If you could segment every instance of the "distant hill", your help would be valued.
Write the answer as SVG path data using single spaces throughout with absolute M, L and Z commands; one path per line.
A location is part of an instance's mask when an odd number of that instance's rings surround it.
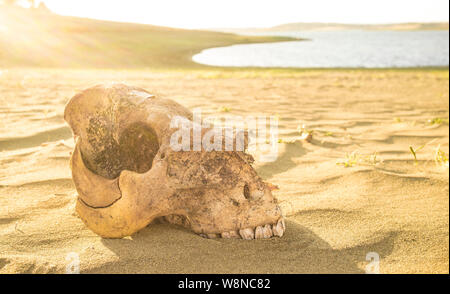
M 46 11 L 0 6 L 0 67 L 84 67 L 107 68 L 187 68 L 203 67 L 191 61 L 191 56 L 206 48 L 225 46 L 233 44 L 284 41 L 294 39 L 283 37 L 251 37 L 210 31 L 186 30 L 129 23 L 125 23 L 61 16 Z
M 244 33 L 267 32 L 281 32 L 304 31 L 328 31 L 351 30 L 378 30 L 401 31 L 437 30 L 449 30 L 449 22 L 440 22 L 438 23 L 410 23 L 388 24 L 350 24 L 328 23 L 292 23 L 280 25 L 268 28 L 253 28 L 231 29 L 217 29 L 217 31 L 225 32 Z

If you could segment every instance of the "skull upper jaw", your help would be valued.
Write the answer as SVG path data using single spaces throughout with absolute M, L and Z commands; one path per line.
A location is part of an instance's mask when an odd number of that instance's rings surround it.
M 240 231 L 245 230 L 252 230 L 253 232 L 259 227 L 270 226 L 271 234 L 271 238 L 273 236 L 272 229 L 283 217 L 280 209 L 275 198 L 273 198 L 269 189 L 265 189 L 263 195 L 259 194 L 259 198 L 252 198 L 248 199 L 243 196 L 243 183 L 242 186 L 231 189 L 225 191 L 207 187 L 186 191 L 176 191 L 174 199 L 178 199 L 180 203 L 172 203 L 172 207 L 180 207 L 179 211 L 183 211 L 180 215 L 187 219 L 181 223 L 179 217 L 169 222 L 180 224 L 203 236 L 216 237 L 222 237 L 226 238 L 227 235 L 240 237 Z M 193 204 L 192 198 L 196 199 L 194 206 Z

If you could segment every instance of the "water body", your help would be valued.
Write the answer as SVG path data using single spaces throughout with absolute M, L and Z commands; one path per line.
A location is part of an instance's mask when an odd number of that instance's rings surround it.
M 313 68 L 374 68 L 444 66 L 449 66 L 449 31 L 443 31 L 340 31 L 328 32 L 295 32 L 271 33 L 265 35 L 276 35 L 310 39 L 306 41 L 298 41 L 260 44 L 247 44 L 207 49 L 192 57 L 195 62 L 208 65 L 232 67 L 290 67 Z

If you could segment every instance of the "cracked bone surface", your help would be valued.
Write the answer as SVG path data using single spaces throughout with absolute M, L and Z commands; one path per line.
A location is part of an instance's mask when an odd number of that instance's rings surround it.
M 251 165 L 253 161 L 252 157 L 243 151 L 176 151 L 171 148 L 170 141 L 172 134 L 178 129 L 170 127 L 171 120 L 176 117 L 184 117 L 192 131 L 193 116 L 190 111 L 172 100 L 155 97 L 144 89 L 118 84 L 96 86 L 83 91 L 72 98 L 66 106 L 64 117 L 77 139 L 75 149 L 71 158 L 72 175 L 78 194 L 76 209 L 79 216 L 92 231 L 105 238 L 121 238 L 133 234 L 158 219 L 183 226 L 207 238 L 241 238 L 245 239 L 281 237 L 286 230 L 280 209 L 267 184 L 263 182 Z M 200 137 L 204 136 L 210 129 L 202 128 Z

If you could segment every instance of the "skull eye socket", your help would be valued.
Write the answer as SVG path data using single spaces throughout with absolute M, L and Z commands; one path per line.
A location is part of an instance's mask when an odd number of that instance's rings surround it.
M 155 131 L 149 126 L 141 124 L 135 124 L 130 126 L 120 138 L 121 156 L 123 156 L 124 162 L 123 169 L 134 171 L 140 173 L 144 173 L 151 169 L 153 160 L 159 149 L 158 139 Z
M 247 199 L 250 199 L 250 192 L 248 184 L 245 184 L 243 190 L 244 197 Z
M 139 123 L 128 126 L 122 133 L 119 138 L 119 143 L 113 139 L 112 134 L 108 132 L 104 132 L 98 135 L 90 137 L 89 143 L 95 150 L 99 150 L 95 154 L 92 162 L 86 163 L 88 168 L 100 175 L 112 179 L 118 177 L 123 169 L 140 173 L 144 173 L 151 169 L 153 160 L 157 153 L 160 147 L 156 133 L 150 126 Z

